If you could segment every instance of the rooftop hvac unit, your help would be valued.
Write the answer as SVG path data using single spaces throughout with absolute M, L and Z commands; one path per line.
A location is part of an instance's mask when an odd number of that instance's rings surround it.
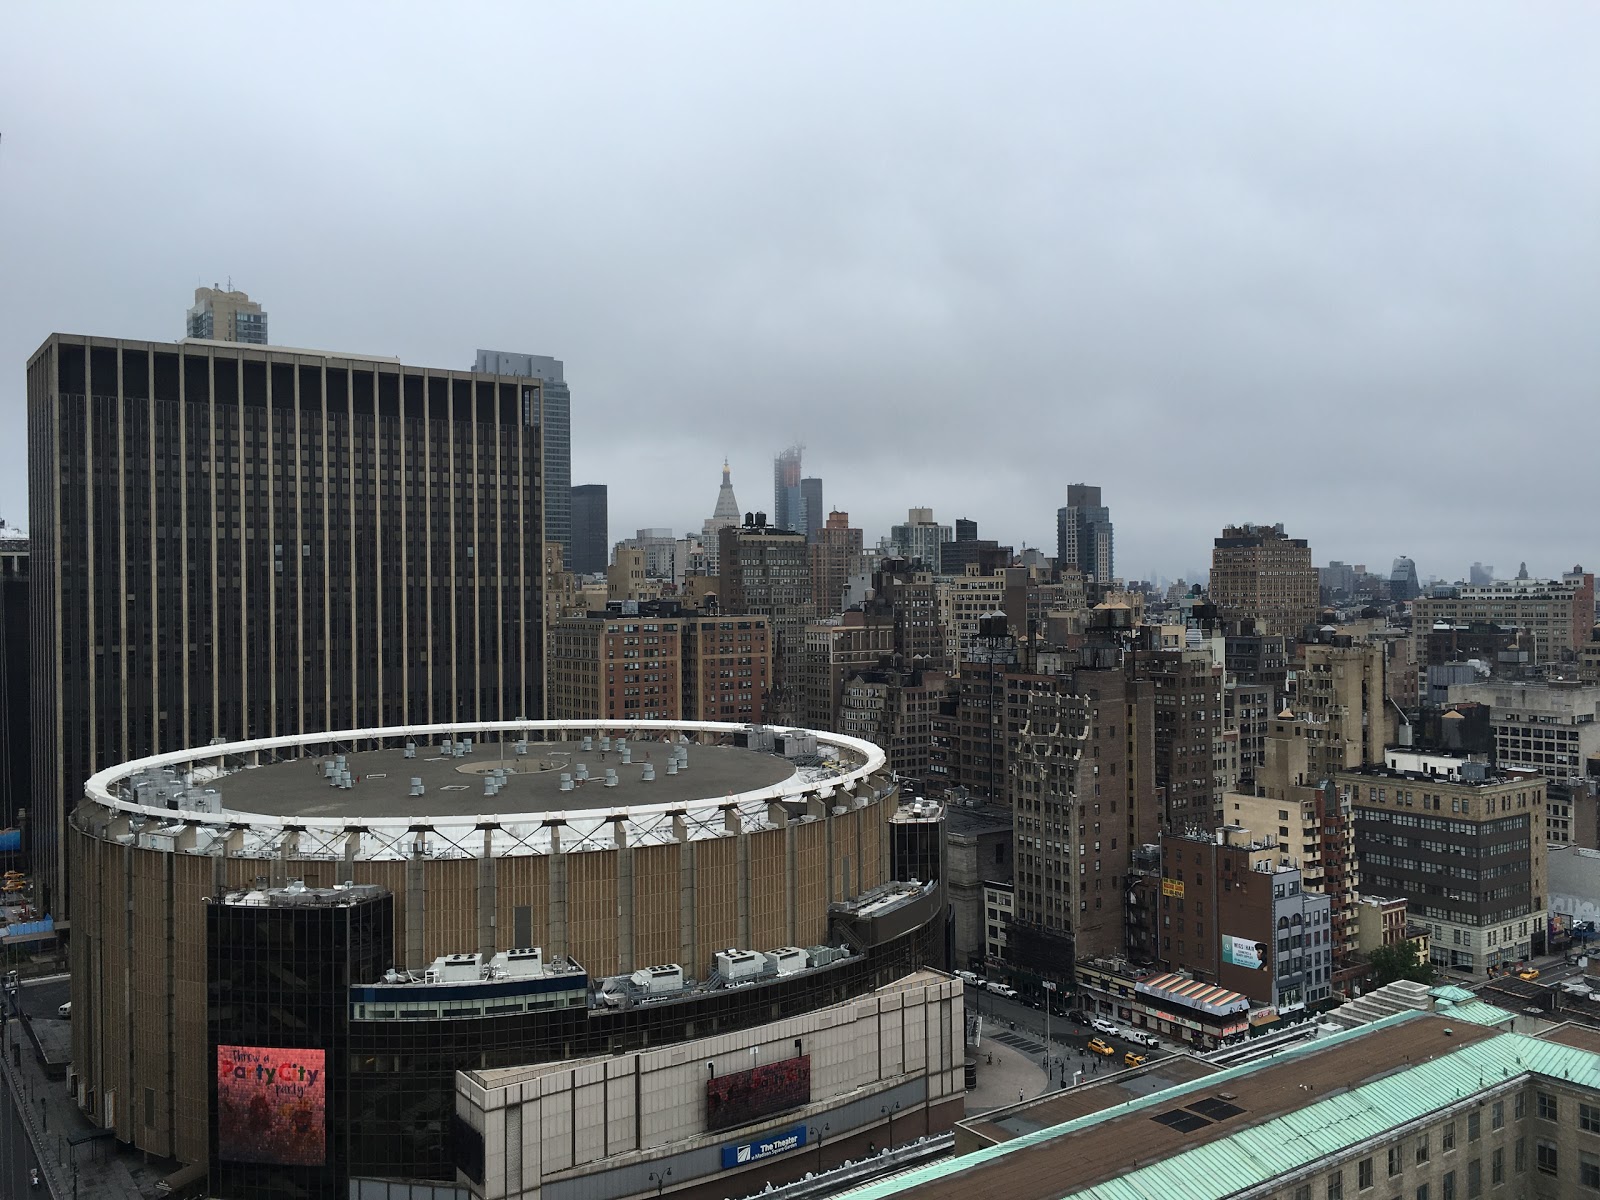
M 586 763 L 581 762 L 576 765 L 575 777 L 579 780 L 587 780 L 589 776 L 588 768 Z
M 621 756 L 621 761 L 625 764 L 631 763 L 631 746 L 625 741 L 619 739 L 616 744 Z
M 684 988 L 684 974 L 681 966 L 677 964 L 665 964 L 646 968 L 633 972 L 630 978 L 631 982 L 648 996 L 662 995 L 680 991 Z
M 646 782 L 654 781 L 655 777 L 654 766 L 647 762 L 643 767 L 641 775 L 641 781 Z
M 434 981 L 445 982 L 473 981 L 482 977 L 482 957 L 478 954 L 455 954 L 436 959 L 432 968 L 428 973 Z
M 409 740 L 405 743 L 404 753 L 404 757 L 408 759 L 412 759 L 416 757 L 416 742 Z
M 538 947 L 511 949 L 496 957 L 503 960 L 502 968 L 509 977 L 537 977 L 543 975 L 542 948 Z
M 520 756 L 525 756 L 528 752 L 528 742 L 526 738 L 522 738 L 515 743 L 515 753 Z
M 715 961 L 717 972 L 724 980 L 730 983 L 752 978 L 760 974 L 766 965 L 766 956 L 753 951 L 734 949 L 716 952 Z
M 411 777 L 409 794 L 414 797 L 421 796 L 425 794 L 425 788 L 421 777 Z
M 593 736 L 587 734 L 583 736 L 581 743 L 581 750 L 585 752 L 592 752 L 593 748 Z
M 674 758 L 669 760 L 666 770 L 669 776 L 674 776 L 678 774 L 679 768 L 677 760 Z
M 618 786 L 618 777 L 616 768 L 607 768 L 605 774 L 604 786 L 609 788 Z
M 600 750 L 603 752 L 609 752 L 611 748 L 611 738 L 607 735 L 603 735 L 600 739 Z
M 573 789 L 573 777 L 571 773 L 564 772 L 560 774 L 559 786 L 559 790 L 563 792 L 571 792 Z
M 788 975 L 804 969 L 808 966 L 806 951 L 797 947 L 782 947 L 766 953 L 765 957 L 768 963 L 781 975 Z

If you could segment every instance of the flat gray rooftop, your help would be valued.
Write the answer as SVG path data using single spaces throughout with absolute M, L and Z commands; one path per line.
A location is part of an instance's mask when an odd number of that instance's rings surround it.
M 495 813 L 623 809 L 632 806 L 692 803 L 775 785 L 795 775 L 795 765 L 784 757 L 728 746 L 689 745 L 689 767 L 675 776 L 665 774 L 671 748 L 661 742 L 633 742 L 631 764 L 622 764 L 618 752 L 582 751 L 580 742 L 529 744 L 527 756 L 516 755 L 513 745 L 490 742 L 461 758 L 439 756 L 437 743 L 417 746 L 417 758 L 407 760 L 401 747 L 346 754 L 346 768 L 356 781 L 348 790 L 331 786 L 323 773 L 324 756 L 293 760 L 242 770 L 203 785 L 219 790 L 224 810 L 270 816 L 333 819 L 410 816 L 467 817 Z M 484 776 L 502 764 L 511 773 L 498 795 L 484 796 Z M 560 774 L 574 773 L 578 763 L 586 763 L 591 777 L 568 792 L 560 791 Z M 426 794 L 414 797 L 409 794 L 412 777 L 421 777 Z M 618 786 L 606 788 L 603 781 L 607 767 L 617 770 Z M 646 761 L 656 769 L 653 782 L 641 781 Z

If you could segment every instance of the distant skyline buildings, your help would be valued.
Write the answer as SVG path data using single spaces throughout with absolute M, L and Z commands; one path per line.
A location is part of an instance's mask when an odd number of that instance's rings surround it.
M 576 574 L 596 574 L 604 572 L 609 562 L 610 550 L 607 484 L 583 484 L 571 488 L 572 549 L 570 562 L 565 559 L 567 569 Z
M 801 479 L 801 509 L 799 523 L 799 530 L 807 535 L 808 541 L 814 542 L 825 522 L 825 516 L 823 494 L 823 480 L 818 477 L 807 477 Z
M 1108 507 L 1103 504 L 1101 487 L 1083 484 L 1069 484 L 1067 488 L 1067 504 L 1057 511 L 1057 558 L 1059 563 L 1078 567 L 1087 582 L 1106 588 L 1115 577 L 1113 529 Z
M 543 355 L 480 349 L 476 353 L 474 372 L 539 380 L 540 386 L 527 415 L 528 419 L 542 429 L 545 501 L 544 537 L 561 544 L 564 561 L 571 562 L 574 554 L 571 497 L 571 403 L 562 360 Z
M 803 446 L 797 444 L 780 452 L 774 459 L 774 495 L 770 523 L 773 528 L 804 533 L 804 503 L 802 487 L 802 462 Z
M 231 285 L 225 289 L 219 285 L 195 288 L 195 301 L 186 314 L 186 337 L 258 345 L 269 344 L 267 314 L 259 303 L 253 302 L 245 292 L 231 289 Z

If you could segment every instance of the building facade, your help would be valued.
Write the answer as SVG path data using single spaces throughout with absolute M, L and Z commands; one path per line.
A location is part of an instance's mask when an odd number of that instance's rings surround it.
M 721 606 L 726 611 L 765 617 L 773 640 L 774 676 L 768 710 L 772 718 L 781 721 L 795 720 L 801 700 L 800 688 L 804 647 L 804 628 L 813 615 L 809 548 L 803 533 L 765 525 L 759 513 L 750 524 L 720 530 L 720 560 Z
M 1391 750 L 1386 763 L 1338 775 L 1340 798 L 1352 805 L 1363 886 L 1377 894 L 1406 898 L 1411 918 L 1429 927 L 1433 963 L 1474 975 L 1521 962 L 1543 951 L 1548 907 L 1545 802 L 1546 780 L 1529 772 L 1491 773 L 1483 764 L 1450 756 Z
M 11 829 L 17 826 L 18 812 L 31 804 L 30 675 L 29 541 L 19 531 L 0 521 L 0 829 Z
M 1287 537 L 1281 523 L 1274 526 L 1248 524 L 1227 527 L 1215 542 L 1208 590 L 1211 602 L 1229 616 L 1254 616 L 1264 623 L 1266 633 L 1282 635 L 1291 640 L 1298 639 L 1306 627 L 1317 620 L 1320 602 L 1319 577 L 1306 539 Z
M 779 453 L 774 460 L 774 499 L 771 525 L 776 529 L 805 534 L 806 528 L 802 479 L 802 464 L 803 446 L 794 445 Z
M 562 618 L 549 633 L 548 719 L 676 720 L 683 716 L 681 702 L 684 691 L 681 620 L 671 617 L 608 614 Z
M 1600 780 L 1600 685 L 1500 681 L 1448 686 L 1450 703 L 1488 705 L 1494 738 L 1496 764 L 1502 767 L 1530 770 L 1568 788 L 1582 788 L 1588 780 Z
M 1434 626 L 1441 623 L 1459 626 L 1486 624 L 1525 630 L 1532 636 L 1534 662 L 1547 663 L 1569 660 L 1588 639 L 1595 623 L 1595 590 L 1593 573 L 1584 571 L 1580 564 L 1557 580 L 1524 578 L 1461 585 L 1441 595 L 1419 597 L 1413 604 L 1413 636 L 1418 643 L 1417 662 L 1427 662 L 1424 640 Z
M 65 916 L 63 824 L 87 777 L 110 763 L 208 741 L 383 724 L 535 716 L 542 705 L 542 493 L 540 431 L 530 418 L 537 390 L 524 382 L 328 353 L 203 343 L 149 343 L 55 334 L 32 356 L 28 368 L 30 506 L 32 510 L 34 693 L 32 840 L 40 912 Z
M 892 556 L 914 562 L 919 562 L 936 575 L 942 573 L 942 548 L 945 543 L 952 541 L 951 526 L 938 524 L 933 517 L 933 510 L 927 507 L 909 508 L 907 522 L 891 526 L 887 549 Z
M 845 598 L 851 579 L 861 574 L 864 568 L 863 530 L 849 526 L 849 513 L 836 510 L 826 516 L 826 520 L 812 537 L 810 549 L 811 573 L 811 588 L 816 614 L 820 618 L 831 617 L 843 611 Z
M 730 614 L 685 614 L 680 621 L 683 634 L 683 711 L 685 719 L 761 723 L 767 719 L 767 707 L 773 676 L 773 648 L 770 620 L 760 615 Z

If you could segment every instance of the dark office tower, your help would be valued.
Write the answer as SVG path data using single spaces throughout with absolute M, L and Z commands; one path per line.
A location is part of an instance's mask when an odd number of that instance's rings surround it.
M 289 1196 L 341 1196 L 348 1193 L 352 1142 L 368 1131 L 351 1119 L 350 1018 L 353 986 L 378 982 L 395 964 L 393 896 L 378 886 L 360 885 L 314 888 L 294 883 L 286 887 L 225 894 L 206 900 L 207 1063 L 211 1064 L 209 1194 L 244 1200 L 274 1200 Z M 145 1101 L 147 1124 L 165 1123 L 176 1114 L 155 1111 L 152 1088 Z
M 977 541 L 978 537 L 978 526 L 975 520 L 958 518 L 954 523 L 954 539 L 956 543 Z
M 1101 487 L 1072 483 L 1067 489 L 1067 506 L 1058 509 L 1058 566 L 1076 566 L 1082 573 L 1086 581 L 1101 588 L 1109 587 L 1114 577 L 1113 530 L 1108 508 L 1101 503 Z
M 566 568 L 574 574 L 604 573 L 609 561 L 608 504 L 607 485 L 601 484 L 574 485 L 571 490 L 572 556 Z
M 808 541 L 815 541 L 825 521 L 825 514 L 823 508 L 823 481 L 815 476 L 801 479 L 801 514 L 800 529 L 806 534 Z
M 57 334 L 48 339 L 27 365 L 33 572 L 33 800 L 29 816 L 41 913 L 63 914 L 63 823 L 93 771 L 135 757 L 228 739 L 387 725 L 537 717 L 541 705 L 542 503 L 536 385 L 521 380 L 402 366 L 399 362 L 274 348 L 118 341 Z
M 772 527 L 779 530 L 805 532 L 801 473 L 803 446 L 796 445 L 784 450 L 775 458 L 774 475 L 774 504 L 772 518 Z
M 573 528 L 571 509 L 571 418 L 570 391 L 564 377 L 564 362 L 549 356 L 491 351 L 479 349 L 474 366 L 475 373 L 505 376 L 536 381 L 528 411 L 530 421 L 541 429 L 545 491 L 544 539 L 561 543 L 564 563 L 574 562 Z
M 30 804 L 29 693 L 29 541 L 21 532 L 0 520 L 0 830 L 16 827 L 18 812 Z

